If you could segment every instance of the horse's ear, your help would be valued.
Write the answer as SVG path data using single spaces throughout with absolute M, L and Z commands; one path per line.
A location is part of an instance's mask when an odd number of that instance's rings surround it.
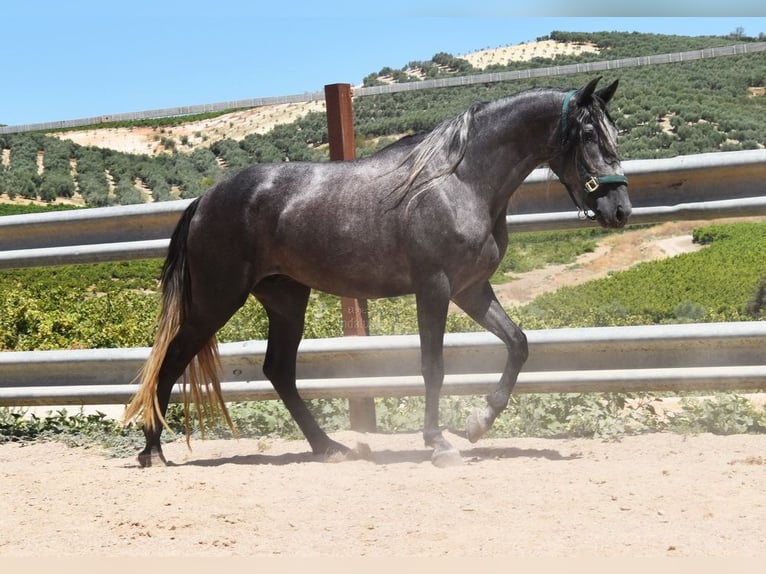
M 592 80 L 583 88 L 577 92 L 576 96 L 576 100 L 579 106 L 583 106 L 589 104 L 596 87 L 596 86 L 602 77 L 598 76 Z
M 596 95 L 603 100 L 605 104 L 611 100 L 615 93 L 619 83 L 619 80 L 615 80 L 612 84 L 596 92 Z

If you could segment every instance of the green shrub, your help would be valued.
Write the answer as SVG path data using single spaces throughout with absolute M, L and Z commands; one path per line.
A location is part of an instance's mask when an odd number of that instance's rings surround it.
M 86 447 L 99 446 L 111 455 L 120 457 L 135 456 L 136 451 L 144 446 L 144 438 L 141 430 L 132 425 L 125 426 L 102 413 L 86 414 L 82 411 L 71 413 L 64 409 L 49 413 L 42 418 L 34 414 L 28 415 L 24 409 L 1 407 L 0 412 L 0 442 L 23 442 L 56 440 L 71 446 Z
M 507 409 L 497 419 L 486 437 L 577 437 L 614 439 L 625 435 L 665 431 L 683 434 L 709 433 L 724 434 L 766 432 L 766 406 L 757 406 L 745 396 L 732 393 L 718 393 L 712 397 L 683 397 L 680 403 L 680 410 L 674 414 L 659 414 L 652 405 L 668 393 L 572 393 L 568 394 L 514 394 Z M 46 417 L 29 416 L 21 409 L 0 407 L 0 442 L 27 442 L 39 440 L 57 440 L 73 446 L 100 446 L 113 456 L 133 456 L 144 444 L 143 433 L 134 425 L 124 426 L 100 413 L 85 415 L 82 411 L 70 414 L 65 409 L 50 413 Z M 302 439 L 302 434 L 280 400 L 233 402 L 228 408 L 240 436 L 247 438 L 276 437 Z M 379 398 L 375 400 L 378 432 L 422 432 L 424 399 L 417 396 Z M 466 419 L 472 410 L 485 404 L 482 396 L 444 396 L 439 403 L 440 419 L 444 427 L 458 434 L 464 433 Z M 306 402 L 319 424 L 329 432 L 348 429 L 348 402 L 341 399 L 317 399 Z M 184 439 L 184 418 L 182 404 L 171 404 L 167 413 L 167 420 L 173 433 L 165 433 L 164 442 Z M 231 433 L 227 427 L 207 428 L 206 438 L 231 438 Z M 191 436 L 201 438 L 194 429 Z
M 766 432 L 766 407 L 757 408 L 747 397 L 732 393 L 717 393 L 712 397 L 700 398 L 686 397 L 681 400 L 682 411 L 671 418 L 671 428 L 677 432 L 690 433 L 701 433 L 706 432 L 723 435 L 749 433 L 761 433 Z

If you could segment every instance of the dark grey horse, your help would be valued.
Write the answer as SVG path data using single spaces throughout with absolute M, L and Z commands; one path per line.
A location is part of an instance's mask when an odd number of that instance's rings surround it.
M 187 208 L 174 232 L 162 275 L 163 300 L 157 337 L 142 373 L 142 384 L 126 412 L 126 421 L 142 414 L 146 445 L 138 458 L 143 467 L 163 460 L 160 438 L 172 387 L 183 374 L 199 416 L 220 415 L 231 425 L 220 391 L 215 334 L 252 294 L 263 304 L 269 320 L 268 343 L 263 369 L 316 454 L 349 452 L 321 429 L 296 391 L 296 360 L 310 289 L 352 298 L 380 298 L 415 293 L 425 391 L 424 439 L 437 466 L 461 460 L 459 453 L 443 436 L 438 424 L 438 402 L 443 380 L 443 335 L 450 300 L 505 343 L 509 356 L 497 389 L 487 397 L 487 406 L 470 416 L 467 432 L 472 443 L 488 430 L 506 405 L 528 352 L 525 335 L 498 303 L 489 282 L 507 247 L 506 211 L 510 196 L 536 167 L 547 163 L 565 185 L 577 207 L 606 227 L 622 228 L 632 211 L 617 151 L 617 131 L 605 107 L 617 89 L 617 82 L 597 92 L 598 77 L 579 90 L 535 88 L 493 102 L 478 104 L 426 134 L 404 138 L 366 159 L 346 162 L 260 164 L 241 170 L 215 185 Z

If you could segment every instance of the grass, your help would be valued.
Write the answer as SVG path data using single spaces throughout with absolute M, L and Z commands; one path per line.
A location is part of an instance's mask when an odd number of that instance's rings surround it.
M 699 251 L 661 260 L 641 263 L 625 271 L 612 274 L 605 278 L 543 294 L 519 311 L 528 325 L 543 325 L 548 328 L 677 323 L 752 320 L 746 310 L 766 272 L 766 223 L 735 223 L 704 226 L 695 231 L 696 241 L 707 245 Z
M 598 240 L 614 232 L 598 228 L 588 228 L 579 230 L 515 233 L 509 234 L 509 242 L 507 251 L 490 281 L 494 284 L 500 284 L 508 281 L 507 273 L 521 273 L 530 271 L 550 265 L 573 263 L 579 255 L 592 252 L 597 248 Z

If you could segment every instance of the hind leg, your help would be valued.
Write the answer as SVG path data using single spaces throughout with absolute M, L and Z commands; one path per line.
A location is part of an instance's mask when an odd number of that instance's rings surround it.
M 163 428 L 163 422 L 170 400 L 173 387 L 196 355 L 208 345 L 215 334 L 245 302 L 248 292 L 245 281 L 240 280 L 225 284 L 219 281 L 212 285 L 208 283 L 194 282 L 192 287 L 193 301 L 189 307 L 188 314 L 176 335 L 170 343 L 161 364 L 156 391 L 159 413 L 153 412 L 153 425 L 144 427 L 145 447 L 139 454 L 138 459 L 142 467 L 166 463 L 162 452 L 160 439 Z
M 269 320 L 268 341 L 263 370 L 265 375 L 271 382 L 284 404 L 308 441 L 314 454 L 327 455 L 338 453 L 349 454 L 349 449 L 333 440 L 322 430 L 298 393 L 296 382 L 296 368 L 297 350 L 303 334 L 305 312 L 310 292 L 309 288 L 286 277 L 269 277 L 257 286 L 253 293 L 265 308 Z
M 193 322 L 186 322 L 169 346 L 161 367 L 156 392 L 160 414 L 153 412 L 153 423 L 151 427 L 144 426 L 143 430 L 146 442 L 143 450 L 139 453 L 138 458 L 139 464 L 143 467 L 166 463 L 162 450 L 160 438 L 163 430 L 163 420 L 166 415 L 173 387 L 177 381 L 183 374 L 189 364 L 194 358 L 210 340 L 218 329 L 226 322 L 228 318 L 221 322 L 217 328 L 210 325 L 200 325 Z
M 139 464 L 143 467 L 167 464 L 162 451 L 160 438 L 163 428 L 163 424 L 160 414 L 165 417 L 170 400 L 172 390 L 175 383 L 183 374 L 188 365 L 215 333 L 217 329 L 197 323 L 192 319 L 185 322 L 169 346 L 160 368 L 158 384 L 156 391 L 160 413 L 151 413 L 154 418 L 152 427 L 144 426 L 143 430 L 146 441 L 145 447 L 138 455 Z

